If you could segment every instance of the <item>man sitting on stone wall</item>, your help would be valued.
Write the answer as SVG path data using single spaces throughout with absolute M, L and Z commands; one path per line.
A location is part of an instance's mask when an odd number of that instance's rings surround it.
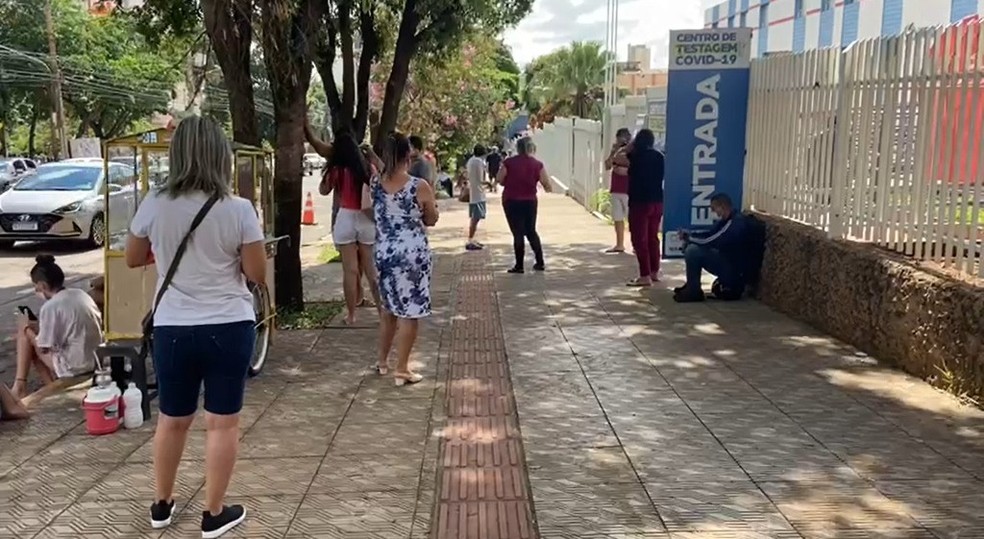
M 710 230 L 705 232 L 678 231 L 678 235 L 685 245 L 684 256 L 686 267 L 686 285 L 675 289 L 674 300 L 682 303 L 703 301 L 706 297 L 701 287 L 701 275 L 704 270 L 717 277 L 716 285 L 712 291 L 718 299 L 734 300 L 739 299 L 744 291 L 747 243 L 745 218 L 734 209 L 731 199 L 726 194 L 720 193 L 711 197 L 710 204 L 711 210 L 718 219 Z

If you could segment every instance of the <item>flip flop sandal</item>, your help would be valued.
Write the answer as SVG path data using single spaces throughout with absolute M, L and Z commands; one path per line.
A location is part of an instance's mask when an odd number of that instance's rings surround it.
M 394 377 L 395 385 L 398 387 L 409 384 L 415 384 L 423 380 L 423 376 L 419 374 L 411 372 L 405 373 L 400 373 L 396 372 L 398 373 L 394 373 Z

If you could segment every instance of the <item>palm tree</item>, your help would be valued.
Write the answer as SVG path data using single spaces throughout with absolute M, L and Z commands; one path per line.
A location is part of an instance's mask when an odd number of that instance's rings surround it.
M 565 110 L 574 115 L 583 118 L 600 118 L 600 99 L 604 94 L 605 71 L 611 56 L 599 42 L 583 42 L 576 41 L 534 61 L 537 68 L 535 72 L 535 93 L 539 93 L 542 105 L 553 104 L 554 110 Z

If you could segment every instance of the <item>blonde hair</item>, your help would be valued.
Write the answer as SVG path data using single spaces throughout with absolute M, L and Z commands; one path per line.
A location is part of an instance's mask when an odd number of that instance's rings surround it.
M 232 179 L 232 153 L 230 144 L 223 130 L 214 120 L 191 115 L 180 122 L 172 137 L 169 152 L 169 172 L 164 191 L 172 198 L 191 193 L 197 192 L 224 197 L 230 194 L 230 187 Z

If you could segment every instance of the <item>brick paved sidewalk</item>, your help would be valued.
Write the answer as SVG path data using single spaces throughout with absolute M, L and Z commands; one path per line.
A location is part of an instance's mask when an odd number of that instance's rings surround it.
M 435 316 L 422 326 L 416 360 L 426 382 L 399 389 L 364 370 L 373 361 L 374 329 L 339 329 L 281 334 L 267 371 L 249 384 L 240 461 L 229 498 L 246 504 L 252 515 L 231 537 L 387 538 L 766 538 L 984 538 L 984 416 L 917 380 L 879 366 L 853 350 L 754 302 L 676 306 L 665 288 L 644 292 L 621 285 L 632 275 L 632 257 L 600 255 L 612 233 L 566 198 L 548 197 L 541 202 L 540 227 L 547 251 L 547 274 L 505 275 L 511 259 L 505 224 L 494 201 L 483 231 L 490 249 L 482 253 L 463 253 L 464 208 L 450 202 L 432 239 L 439 254 L 434 282 Z M 67 397 L 47 402 L 47 409 L 27 423 L 0 425 L 0 537 L 195 537 L 201 504 L 203 431 L 193 432 L 179 481 L 177 522 L 163 535 L 149 530 L 145 511 L 151 489 L 149 427 L 98 439 L 82 435 L 77 404 Z M 666 288 L 676 285 L 680 267 L 668 266 Z

